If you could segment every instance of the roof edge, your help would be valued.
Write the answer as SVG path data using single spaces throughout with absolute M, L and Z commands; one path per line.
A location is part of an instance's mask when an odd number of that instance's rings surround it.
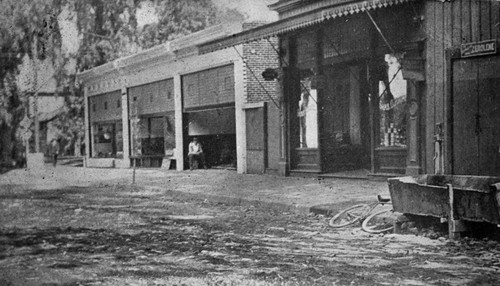
M 194 48 L 197 50 L 200 44 L 206 43 L 229 36 L 233 34 L 241 32 L 245 23 L 243 22 L 236 22 L 238 23 L 224 24 L 219 24 L 191 34 L 178 38 L 131 55 L 116 59 L 107 63 L 79 73 L 77 75 L 77 79 L 81 82 L 93 81 L 92 80 L 114 72 L 120 73 L 124 68 L 130 68 L 151 62 L 161 57 L 170 56 L 175 60 L 178 51 Z

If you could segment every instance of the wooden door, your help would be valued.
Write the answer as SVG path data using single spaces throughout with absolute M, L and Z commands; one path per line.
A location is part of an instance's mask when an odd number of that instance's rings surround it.
M 264 173 L 267 166 L 266 157 L 266 110 L 265 105 L 260 107 L 245 109 L 246 127 L 247 169 L 247 173 L 254 174 L 260 174 Z
M 496 58 L 487 57 L 456 60 L 453 64 L 453 174 L 483 175 L 500 176 L 500 64 Z
M 360 90 L 360 83 L 356 82 L 358 77 L 359 69 L 348 66 L 337 66 L 329 68 L 326 72 L 326 76 L 327 80 L 323 103 L 321 139 L 323 167 L 325 172 L 334 172 L 365 167 L 363 165 L 364 150 L 362 136 L 363 123 L 362 122 L 362 106 Z

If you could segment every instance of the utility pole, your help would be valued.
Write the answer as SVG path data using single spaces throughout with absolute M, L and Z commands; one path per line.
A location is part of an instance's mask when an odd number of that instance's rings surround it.
M 35 141 L 35 153 L 40 153 L 39 130 L 38 106 L 38 72 L 37 68 L 38 68 L 37 62 L 38 58 L 38 38 L 35 32 L 34 39 L 33 64 L 34 74 L 33 84 L 34 86 L 34 124 L 35 131 L 34 129 Z

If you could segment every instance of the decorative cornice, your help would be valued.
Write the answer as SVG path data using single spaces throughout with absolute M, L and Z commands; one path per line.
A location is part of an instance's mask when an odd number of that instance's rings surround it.
M 200 45 L 200 53 L 207 53 L 245 43 L 272 37 L 302 29 L 318 24 L 324 21 L 367 11 L 418 0 L 366 0 L 362 1 L 334 0 L 326 0 L 324 1 L 317 1 L 309 6 L 304 7 L 304 10 L 292 10 L 298 14 L 285 19 L 281 19 L 277 21 L 235 34 L 225 38 L 216 40 Z M 301 12 L 306 10 L 308 12 Z
M 332 7 L 344 5 L 365 6 L 371 6 L 370 1 L 348 0 L 287 0 L 283 1 L 280 1 L 274 4 L 268 6 L 279 13 L 279 19 L 285 19 L 311 12 L 319 9 L 323 9 L 328 7 Z

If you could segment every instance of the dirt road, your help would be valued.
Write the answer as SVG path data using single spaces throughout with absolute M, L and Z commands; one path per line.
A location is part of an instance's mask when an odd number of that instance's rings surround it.
M 410 235 L 368 235 L 355 227 L 339 230 L 326 228 L 326 218 L 286 210 L 263 203 L 252 204 L 219 202 L 201 199 L 195 194 L 155 189 L 143 189 L 120 185 L 112 185 L 101 187 L 79 187 L 45 190 L 34 190 L 19 186 L 3 186 L 0 192 L 0 285 L 467 285 L 495 285 L 500 277 L 500 245 L 492 241 L 464 240 L 460 242 L 436 240 Z

